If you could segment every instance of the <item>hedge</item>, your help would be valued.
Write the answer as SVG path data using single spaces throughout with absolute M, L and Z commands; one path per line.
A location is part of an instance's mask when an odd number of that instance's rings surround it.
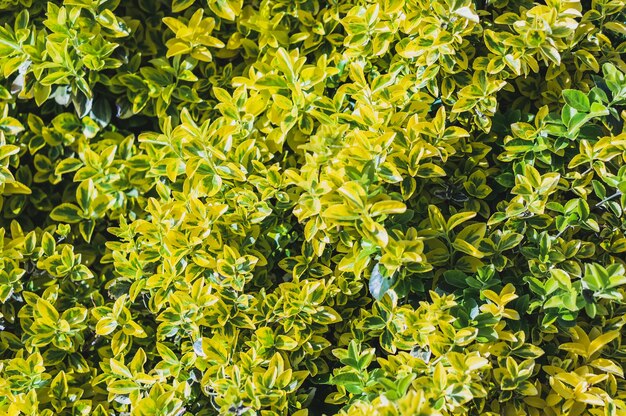
M 288 415 L 403 416 L 484 415 L 489 416 L 626 415 L 626 237 L 626 3 L 622 0 L 385 0 L 1 0 L 0 9 L 0 413 L 4 415 L 118 416 Z

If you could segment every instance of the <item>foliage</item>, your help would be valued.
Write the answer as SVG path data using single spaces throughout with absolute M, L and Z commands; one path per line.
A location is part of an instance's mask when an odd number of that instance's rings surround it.
M 126 0 L 1 0 L 0 11 L 0 413 L 8 415 L 163 415 L 478 415 L 626 415 L 624 326 L 626 322 L 626 129 L 626 3 L 622 0 L 486 0 Z

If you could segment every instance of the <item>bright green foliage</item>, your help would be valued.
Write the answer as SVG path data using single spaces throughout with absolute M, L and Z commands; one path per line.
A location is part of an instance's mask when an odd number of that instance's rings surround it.
M 164 0 L 0 0 L 0 414 L 12 416 L 183 416 L 201 415 L 490 416 L 626 415 L 626 257 L 626 2 L 622 0 Z

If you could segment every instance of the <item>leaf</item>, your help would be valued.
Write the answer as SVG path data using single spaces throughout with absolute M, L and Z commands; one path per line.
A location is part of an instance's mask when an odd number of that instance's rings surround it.
M 610 331 L 601 335 L 596 338 L 589 344 L 588 351 L 588 356 L 591 357 L 611 342 L 620 336 L 620 331 Z
M 117 380 L 109 384 L 107 388 L 108 392 L 116 394 L 120 394 L 127 395 L 133 393 L 141 388 L 134 382 L 130 380 Z
M 175 364 L 175 365 L 179 363 L 179 361 L 175 353 L 168 347 L 164 344 L 158 341 L 156 345 L 157 347 L 158 354 L 165 360 L 163 361 L 169 364 Z
M 590 108 L 590 103 L 588 97 L 582 92 L 578 90 L 569 89 L 565 89 L 562 93 L 566 103 L 573 108 L 579 111 L 584 112 L 589 112 Z
M 209 0 L 209 7 L 216 15 L 225 20 L 234 21 L 240 13 L 242 8 L 243 0 Z
M 354 393 L 360 392 L 353 388 L 361 385 L 361 381 L 357 374 L 353 373 L 340 373 L 332 377 L 332 383 L 337 385 L 347 387 L 345 388 Z
M 292 81 L 295 75 L 294 70 L 292 59 L 288 51 L 281 47 L 276 51 L 275 57 L 276 67 L 286 76 L 288 81 Z
M 453 215 L 448 219 L 446 227 L 448 231 L 452 231 L 456 227 L 461 224 L 475 217 L 478 213 L 471 211 L 461 212 Z
M 620 34 L 623 36 L 626 36 L 626 24 L 621 22 L 613 21 L 609 22 L 604 23 L 604 28 Z
M 446 221 L 438 207 L 434 205 L 428 205 L 428 214 L 431 225 L 434 229 L 443 232 L 447 232 L 448 230 Z
M 55 221 L 67 223 L 75 223 L 79 222 L 82 218 L 82 216 L 80 208 L 73 204 L 69 203 L 64 203 L 54 208 L 50 214 L 50 218 Z
M 333 205 L 329 207 L 323 211 L 323 215 L 327 218 L 343 221 L 353 221 L 359 218 L 358 214 L 346 204 L 340 204 L 338 205 Z
M 389 200 L 387 201 L 382 201 L 374 203 L 370 208 L 370 215 L 373 217 L 382 215 L 399 214 L 403 214 L 406 210 L 406 205 L 399 201 L 395 201 Z
M 68 391 L 68 384 L 66 375 L 64 371 L 60 371 L 57 375 L 52 381 L 50 386 L 50 390 L 52 394 L 52 396 L 58 400 L 61 400 L 65 398 Z
M 298 345 L 297 341 L 290 337 L 283 335 L 278 335 L 275 342 L 275 347 L 282 350 L 286 350 L 290 351 L 295 350 L 298 346 Z
M 369 283 L 369 287 L 370 293 L 376 300 L 380 301 L 388 290 L 392 287 L 395 282 L 394 276 L 388 277 L 384 276 L 381 270 L 380 264 L 376 264 L 372 270 L 370 277 Z
M 269 74 L 264 76 L 260 78 L 256 81 L 255 86 L 265 88 L 269 88 L 288 89 L 289 86 L 283 77 L 276 75 Z
M 72 94 L 72 102 L 74 106 L 76 114 L 80 118 L 87 116 L 91 112 L 93 105 L 93 100 L 90 96 L 90 91 L 85 92 L 81 91 L 77 91 L 76 93 Z
M 83 221 L 79 223 L 79 231 L 81 235 L 86 242 L 90 242 L 93 233 L 95 228 L 95 221 L 91 220 L 86 220 L 88 221 Z
M 374 221 L 373 219 L 366 215 L 361 216 L 363 228 L 364 236 L 377 245 L 382 248 L 386 247 L 389 241 L 389 236 L 387 231 L 385 227 L 381 224 Z
M 550 61 L 555 65 L 560 65 L 561 63 L 561 57 L 557 48 L 547 44 L 542 44 L 540 48 L 542 55 Z
M 348 182 L 338 189 L 338 192 L 344 196 L 349 204 L 355 208 L 363 211 L 365 207 L 365 203 L 367 199 L 367 195 L 361 184 L 355 181 L 350 181 L 352 182 Z
M 78 131 L 81 127 L 81 123 L 79 119 L 74 115 L 70 113 L 62 113 L 57 116 L 53 119 L 52 123 L 56 129 L 64 133 L 70 133 Z
M 83 162 L 81 160 L 74 158 L 65 158 L 58 163 L 55 168 L 55 174 L 60 176 L 66 173 L 74 172 L 79 169 L 83 166 Z
M 423 178 L 428 178 L 441 177 L 446 176 L 445 170 L 441 167 L 433 163 L 425 163 L 420 165 L 417 171 L 416 176 Z
M 50 73 L 40 81 L 41 85 L 45 86 L 49 86 L 53 85 L 58 84 L 64 85 L 69 83 L 68 76 L 71 75 L 67 72 L 60 70 L 50 72 Z
M 315 320 L 315 321 L 323 325 L 327 325 L 339 322 L 342 320 L 341 316 L 333 309 L 329 307 L 322 307 L 313 315 Z
M 7 134 L 12 135 L 16 135 L 24 131 L 24 127 L 21 122 L 16 119 L 12 117 L 5 117 L 0 120 L 0 130 Z
M 78 204 L 83 212 L 89 212 L 91 203 L 95 198 L 97 194 L 94 183 L 91 179 L 82 182 L 78 187 L 76 192 L 76 196 Z
M 109 361 L 112 373 L 117 376 L 129 379 L 133 379 L 133 375 L 130 371 L 127 366 L 123 363 L 113 358 L 112 357 Z
M 101 218 L 109 208 L 114 201 L 110 196 L 106 195 L 101 195 L 96 197 L 94 201 L 91 203 L 89 212 L 91 218 Z
M 52 304 L 45 299 L 39 298 L 37 301 L 36 306 L 37 310 L 41 317 L 48 320 L 52 324 L 56 324 L 59 319 L 59 314 Z
M 583 49 L 575 51 L 575 56 L 583 63 L 594 72 L 599 72 L 600 68 L 599 64 L 594 56 L 589 52 Z
M 602 371 L 606 373 L 617 375 L 619 377 L 624 378 L 623 368 L 612 361 L 607 359 L 602 358 L 598 358 L 590 362 L 589 365 Z
M 45 85 L 40 83 L 36 83 L 34 87 L 34 95 L 35 101 L 38 106 L 42 106 L 45 102 L 50 96 L 52 89 L 51 85 Z
M 512 249 L 520 244 L 524 237 L 524 235 L 522 234 L 512 232 L 506 232 L 502 237 L 499 244 L 499 249 L 503 251 Z
M 571 287 L 571 279 L 568 274 L 564 271 L 560 269 L 553 269 L 550 272 L 551 276 L 563 287 L 567 288 Z
M 448 270 L 443 273 L 443 276 L 446 282 L 451 285 L 458 288 L 464 288 L 469 287 L 465 280 L 469 277 L 466 274 L 458 270 Z
M 486 231 L 487 226 L 483 223 L 477 223 L 466 226 L 457 234 L 455 241 L 462 240 L 476 247 L 477 247 L 480 241 L 484 238 Z
M 52 235 L 47 232 L 44 232 L 42 236 L 41 245 L 42 248 L 44 252 L 47 256 L 50 256 L 54 254 L 56 247 L 56 243 Z
M 469 7 L 465 6 L 458 9 L 454 11 L 454 15 L 455 14 L 464 18 L 476 24 L 480 23 L 479 22 L 479 16 Z
M 104 128 L 110 123 L 112 115 L 112 109 L 110 104 L 107 99 L 99 98 L 94 100 L 93 105 L 91 109 L 90 117 L 98 124 L 100 128 Z
M 470 243 L 462 239 L 457 238 L 452 244 L 455 249 L 459 251 L 470 255 L 477 258 L 481 258 L 485 256 L 480 250 Z
M 183 11 L 192 6 L 195 2 L 195 0 L 172 0 L 171 8 L 173 13 L 178 13 Z
M 111 333 L 117 328 L 118 324 L 115 320 L 109 317 L 104 317 L 97 321 L 96 328 L 96 334 L 103 336 L 109 335 Z
M 18 146 L 12 145 L 0 145 L 0 160 L 8 157 L 12 155 L 17 154 L 20 152 L 20 148 Z

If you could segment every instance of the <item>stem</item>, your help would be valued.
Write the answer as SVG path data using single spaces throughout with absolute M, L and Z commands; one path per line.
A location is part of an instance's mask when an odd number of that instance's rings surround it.
M 567 225 L 564 229 L 559 232 L 554 238 L 555 238 L 555 240 L 559 238 L 564 232 L 570 228 L 571 228 L 571 225 Z
M 603 204 L 622 195 L 622 193 L 621 191 L 617 191 L 616 193 L 603 199 L 596 204 L 595 203 L 594 208 L 598 207 Z

